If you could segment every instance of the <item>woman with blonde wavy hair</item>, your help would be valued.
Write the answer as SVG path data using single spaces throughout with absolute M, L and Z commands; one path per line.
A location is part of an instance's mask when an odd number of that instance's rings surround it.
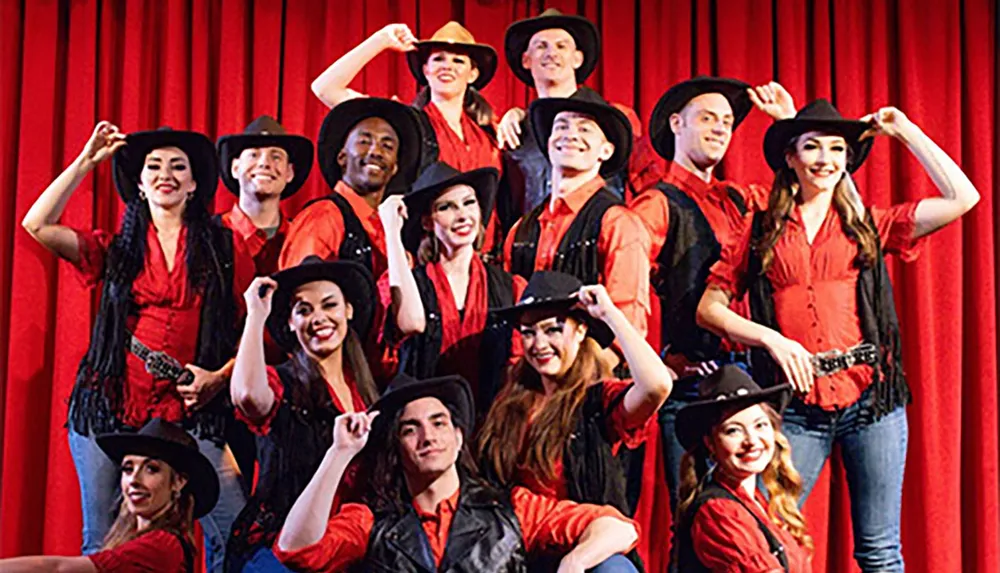
M 785 384 L 762 390 L 744 370 L 735 365 L 725 365 L 699 384 L 700 400 L 686 406 L 678 412 L 676 435 L 686 451 L 682 459 L 674 556 L 677 572 L 730 571 L 733 563 L 741 564 L 741 570 L 796 573 L 811 572 L 810 558 L 813 545 L 797 503 L 802 480 L 792 464 L 788 439 L 780 432 L 781 412 L 790 395 L 791 385 Z M 767 491 L 766 497 L 758 488 L 758 477 Z
M 520 484 L 537 493 L 562 499 L 612 506 L 627 514 L 633 514 L 627 500 L 625 475 L 617 455 L 622 446 L 632 449 L 644 442 L 648 424 L 672 390 L 672 374 L 612 300 L 603 286 L 584 286 L 576 277 L 556 271 L 535 271 L 517 304 L 498 313 L 519 329 L 524 355 L 491 407 L 479 432 L 479 449 L 483 473 L 505 488 Z M 609 366 L 602 361 L 602 351 L 616 338 L 634 377 L 630 381 L 612 378 Z
M 712 332 L 750 346 L 753 377 L 765 387 L 788 381 L 797 391 L 782 419 L 803 484 L 802 504 L 836 444 L 840 449 L 849 486 L 856 561 L 863 572 L 904 571 L 900 534 L 902 493 L 908 434 L 906 407 L 912 397 L 903 372 L 899 322 L 884 256 L 894 253 L 907 263 L 918 257 L 921 238 L 958 219 L 978 202 L 980 195 L 958 165 L 897 108 L 886 107 L 858 120 L 845 118 L 827 100 L 816 100 L 799 111 L 794 118 L 777 121 L 768 129 L 764 143 L 765 158 L 776 174 L 768 209 L 754 215 L 727 246 L 712 269 L 697 314 L 698 323 Z M 862 165 L 872 146 L 872 135 L 890 135 L 906 145 L 939 190 L 941 195 L 902 203 L 885 208 L 863 206 L 849 176 Z M 728 309 L 730 300 L 748 295 L 751 321 Z

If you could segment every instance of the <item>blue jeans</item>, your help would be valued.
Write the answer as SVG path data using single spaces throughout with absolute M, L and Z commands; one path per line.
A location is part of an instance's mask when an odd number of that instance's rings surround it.
M 587 571 L 591 573 L 638 573 L 636 567 L 624 555 L 617 554 L 610 557 L 596 566 Z
M 796 397 L 784 413 L 782 428 L 791 445 L 793 463 L 803 479 L 803 492 L 799 505 L 805 502 L 835 444 L 840 446 L 849 489 L 854 541 L 854 557 L 862 571 L 904 571 L 904 564 L 901 549 L 900 529 L 903 479 L 907 447 L 908 431 L 905 407 L 901 406 L 876 421 L 870 405 L 870 392 L 866 391 L 858 401 L 842 410 L 827 411 L 815 406 L 806 405 Z
M 98 447 L 93 435 L 85 436 L 69 430 L 69 443 L 80 486 L 83 521 L 83 536 L 82 551 L 85 556 L 100 551 L 105 536 L 117 515 L 120 502 L 120 470 Z M 225 556 L 225 548 L 233 521 L 246 503 L 237 467 L 228 447 L 220 448 L 210 441 L 197 439 L 199 448 L 215 467 L 220 481 L 220 497 L 214 509 L 199 520 L 205 535 L 205 549 L 208 573 L 222 573 Z
M 253 554 L 242 566 L 239 570 L 243 573 L 290 573 L 291 570 L 287 568 L 278 561 L 270 547 L 259 547 Z

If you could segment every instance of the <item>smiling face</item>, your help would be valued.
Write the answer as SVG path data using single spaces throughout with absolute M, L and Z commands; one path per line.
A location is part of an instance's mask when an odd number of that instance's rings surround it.
M 287 151 L 280 147 L 245 148 L 239 156 L 232 161 L 231 171 L 232 177 L 239 182 L 241 194 L 248 194 L 261 199 L 271 197 L 280 197 L 285 188 L 294 178 L 294 166 L 290 163 Z
M 160 460 L 137 455 L 127 455 L 122 459 L 120 486 L 127 507 L 130 512 L 147 521 L 158 515 L 171 504 L 176 494 L 182 490 L 187 481 L 185 477 L 177 473 L 166 463 Z
M 479 76 L 479 72 L 472 60 L 467 54 L 440 50 L 432 50 L 423 66 L 423 72 L 427 80 L 430 91 L 440 96 L 453 97 L 463 97 L 468 86 L 472 84 Z
M 795 173 L 800 184 L 821 191 L 833 191 L 845 172 L 848 159 L 848 145 L 842 136 L 813 131 L 800 135 L 796 140 L 793 149 L 786 154 L 786 162 Z
M 461 430 L 455 426 L 450 412 L 443 402 L 435 397 L 424 397 L 409 402 L 401 412 L 397 427 L 403 471 L 411 480 L 418 477 L 425 481 L 432 480 L 455 466 L 462 447 L 464 437 Z
M 289 319 L 289 328 L 294 332 L 301 347 L 310 355 L 318 359 L 325 358 L 342 347 L 348 332 L 349 321 L 353 316 L 353 308 L 345 299 L 342 291 L 338 285 L 329 281 L 315 281 L 301 285 L 296 289 L 292 301 L 292 307 Z
M 139 180 L 139 188 L 145 195 L 150 206 L 168 210 L 182 206 L 187 201 L 189 194 L 193 194 L 197 186 L 188 156 L 185 152 L 176 147 L 162 147 L 151 151 L 146 155 Z
M 528 312 L 521 316 L 519 328 L 522 339 L 525 360 L 542 377 L 549 380 L 559 380 L 573 366 L 587 333 L 587 325 L 566 314 L 553 315 L 542 312 L 536 313 Z
M 449 251 L 453 251 L 463 246 L 474 245 L 480 233 L 482 213 L 475 191 L 471 186 L 462 184 L 449 187 L 438 196 L 432 203 L 429 216 L 424 217 L 424 229 L 433 232 L 436 237 Z
M 600 163 L 609 160 L 614 153 L 614 145 L 610 143 L 599 125 L 591 116 L 571 111 L 563 111 L 555 116 L 548 142 L 549 159 L 552 165 L 565 171 L 580 173 L 599 168 Z
M 685 158 L 695 165 L 703 169 L 718 164 L 725 155 L 731 140 L 735 120 L 731 105 L 727 98 L 719 93 L 706 93 L 691 99 L 680 112 L 670 116 L 670 124 L 675 137 L 675 161 Z
M 382 191 L 396 173 L 398 168 L 397 161 L 398 157 L 399 139 L 395 130 L 385 119 L 378 117 L 370 117 L 361 121 L 352 128 L 337 158 L 344 182 L 361 195 Z
M 576 43 L 572 35 L 564 29 L 556 28 L 536 32 L 531 38 L 525 51 L 522 55 L 522 66 L 530 71 L 536 85 L 544 83 L 555 84 L 571 83 L 576 84 L 576 70 L 583 64 L 584 58 L 583 52 L 577 48 Z
M 715 427 L 710 435 L 705 438 L 706 445 L 718 464 L 718 469 L 734 479 L 741 480 L 762 473 L 770 463 L 775 453 L 775 428 L 771 419 L 763 408 L 758 403 L 731 415 Z

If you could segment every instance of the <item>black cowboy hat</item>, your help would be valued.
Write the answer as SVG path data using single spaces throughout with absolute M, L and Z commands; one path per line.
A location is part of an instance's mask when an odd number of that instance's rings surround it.
M 397 411 L 402 410 L 409 403 L 420 398 L 429 397 L 437 398 L 455 413 L 454 424 L 466 433 L 465 439 L 471 439 L 471 432 L 475 415 L 474 401 L 469 384 L 463 377 L 456 375 L 419 380 L 405 373 L 399 373 L 391 380 L 382 396 L 368 408 L 369 412 L 379 411 L 379 415 L 375 420 L 375 424 L 386 424 L 393 420 Z
M 155 130 L 129 133 L 126 137 L 126 144 L 115 153 L 112 160 L 112 166 L 116 188 L 121 198 L 127 203 L 139 195 L 138 183 L 147 155 L 153 150 L 165 147 L 177 147 L 187 154 L 196 184 L 194 195 L 207 208 L 215 194 L 218 182 L 218 170 L 214 145 L 205 135 L 192 131 L 178 131 L 166 126 Z
M 406 105 L 384 98 L 367 97 L 347 100 L 331 109 L 324 120 L 319 133 L 317 144 L 317 151 L 320 169 L 324 178 L 331 189 L 340 181 L 342 174 L 337 158 L 351 130 L 360 122 L 370 117 L 379 117 L 388 122 L 394 129 L 399 139 L 399 146 L 397 152 L 397 173 L 389 183 L 389 186 L 397 187 L 402 185 L 409 186 L 417 174 L 422 143 L 420 122 L 416 110 Z
M 792 140 L 804 133 L 815 131 L 837 134 L 843 136 L 852 151 L 846 167 L 849 173 L 855 172 L 867 158 L 874 141 L 871 137 L 860 139 L 861 135 L 872 125 L 862 121 L 844 118 L 830 102 L 824 99 L 817 99 L 804 106 L 793 118 L 780 120 L 773 123 L 766 132 L 764 140 L 764 152 L 767 163 L 775 172 L 786 167 L 785 152 Z
M 577 84 L 583 84 L 595 68 L 599 60 L 601 48 L 599 33 L 595 25 L 583 16 L 562 14 L 559 10 L 550 7 L 538 16 L 517 21 L 511 24 L 506 30 L 504 44 L 505 55 L 509 66 L 516 77 L 529 86 L 534 86 L 534 80 L 529 69 L 524 68 L 522 64 L 522 55 L 527 49 L 533 35 L 542 30 L 555 29 L 563 29 L 573 37 L 577 48 L 584 54 L 583 62 L 575 72 Z
M 529 112 L 536 142 L 548 159 L 548 142 L 556 115 L 561 112 L 568 111 L 584 114 L 593 118 L 603 131 L 607 140 L 614 145 L 614 153 L 608 160 L 602 163 L 600 170 L 601 176 L 610 176 L 627 166 L 632 147 L 633 137 L 631 123 L 623 112 L 605 102 L 600 102 L 571 98 L 542 98 L 534 100 L 529 108 Z
M 272 300 L 272 310 L 266 322 L 272 337 L 283 350 L 292 352 L 298 344 L 295 334 L 290 332 L 288 324 L 294 292 L 301 285 L 316 281 L 327 281 L 335 283 L 342 291 L 346 301 L 353 306 L 353 318 L 348 322 L 363 342 L 366 338 L 373 321 L 376 293 L 376 287 L 370 272 L 361 264 L 351 261 L 325 261 L 314 254 L 303 259 L 299 265 L 282 270 L 270 276 L 279 284 Z
M 215 506 L 220 492 L 219 480 L 215 468 L 205 455 L 200 452 L 196 441 L 180 427 L 161 418 L 153 418 L 136 433 L 119 433 L 103 434 L 96 437 L 97 444 L 111 460 L 120 465 L 125 455 L 139 455 L 160 460 L 168 464 L 176 471 L 185 475 L 188 481 L 183 490 L 192 494 L 194 501 L 194 519 L 208 514 Z
M 651 142 L 656 152 L 662 157 L 668 160 L 673 160 L 675 140 L 670 125 L 670 115 L 680 112 L 691 99 L 706 93 L 720 93 L 729 101 L 734 116 L 733 131 L 737 128 L 754 107 L 747 91 L 751 86 L 744 82 L 735 79 L 705 76 L 699 76 L 674 85 L 664 93 L 658 101 L 650 117 L 649 128 Z
M 262 115 L 249 124 L 242 134 L 227 135 L 220 138 L 217 143 L 221 177 L 224 184 L 231 192 L 238 196 L 240 191 L 239 183 L 232 175 L 232 163 L 246 148 L 277 147 L 284 149 L 288 155 L 288 162 L 294 166 L 294 178 L 285 186 L 280 199 L 286 199 L 300 189 L 305 182 L 312 167 L 314 151 L 312 141 L 303 136 L 289 134 L 272 116 Z
M 466 172 L 461 172 L 446 163 L 438 161 L 425 168 L 408 193 L 404 196 L 408 217 L 404 225 L 402 235 L 404 244 L 409 251 L 416 253 L 424 233 L 421 222 L 422 215 L 428 215 L 434 199 L 444 190 L 455 185 L 468 185 L 474 189 L 481 211 L 481 224 L 486 225 L 492 212 L 500 173 L 495 168 L 489 167 L 476 169 Z
M 469 55 L 479 72 L 477 79 L 470 85 L 478 90 L 482 90 L 491 80 L 494 76 L 497 68 L 497 54 L 493 47 L 486 44 L 476 43 L 472 34 L 458 22 L 449 21 L 432 35 L 430 39 L 419 41 L 415 44 L 417 49 L 407 53 L 407 62 L 411 73 L 421 86 L 428 83 L 422 69 L 432 51 L 436 49 L 461 52 Z
M 742 369 L 736 365 L 729 364 L 723 366 L 701 381 L 698 387 L 700 400 L 688 404 L 679 410 L 675 427 L 675 432 L 679 442 L 688 451 L 694 449 L 719 421 L 723 411 L 738 411 L 759 403 L 768 403 L 780 414 L 784 409 L 791 395 L 791 385 L 786 383 L 763 389 Z
M 520 316 L 527 312 L 539 310 L 550 310 L 554 313 L 568 312 L 578 304 L 577 292 L 584 285 L 578 278 L 572 275 L 556 271 L 534 271 L 516 305 L 496 310 L 497 315 L 515 326 Z M 588 327 L 587 335 L 594 339 L 602 348 L 606 348 L 613 342 L 615 335 L 608 325 L 602 321 L 591 316 L 584 310 L 580 313 Z

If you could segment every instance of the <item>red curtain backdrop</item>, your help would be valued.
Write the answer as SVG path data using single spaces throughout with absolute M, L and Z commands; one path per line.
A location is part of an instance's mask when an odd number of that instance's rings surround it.
M 784 84 L 800 105 L 815 97 L 829 97 L 845 115 L 857 117 L 884 105 L 896 105 L 960 163 L 983 195 L 981 203 L 959 222 L 934 235 L 916 264 L 891 263 L 903 331 L 905 363 L 916 400 L 909 409 L 910 441 L 904 492 L 902 535 L 907 568 L 917 572 L 1000 571 L 996 275 L 998 119 L 995 0 L 909 2 L 901 0 L 594 0 L 527 2 L 520 0 L 205 0 L 0 0 L 0 189 L 0 502 L 0 555 L 79 552 L 79 490 L 62 427 L 76 366 L 85 349 L 96 300 L 74 277 L 72 269 L 44 251 L 19 226 L 20 219 L 47 184 L 77 155 L 98 120 L 109 119 L 128 132 L 165 125 L 202 131 L 212 137 L 240 131 L 257 114 L 275 114 L 288 129 L 315 138 L 326 109 L 309 91 L 309 82 L 333 60 L 385 24 L 404 21 L 422 38 L 453 18 L 501 53 L 504 30 L 510 22 L 553 7 L 595 20 L 603 36 L 602 62 L 588 82 L 610 100 L 633 106 L 645 123 L 659 95 L 672 83 L 696 74 L 717 74 L 761 84 L 773 78 Z M 816 544 L 815 571 L 852 571 L 850 520 L 843 468 L 834 460 L 806 506 Z M 903 146 L 883 139 L 856 178 L 866 200 L 881 205 L 935 195 L 935 188 Z M 70 225 L 116 229 L 121 207 L 104 164 L 78 189 L 62 220 Z M 737 133 L 723 168 L 727 177 L 746 182 L 770 182 L 760 145 L 769 120 L 755 111 Z M 387 53 L 370 64 L 354 85 L 370 94 L 412 98 L 415 86 L 400 55 Z M 528 92 L 503 65 L 484 93 L 499 112 L 528 101 Z M 285 206 L 293 213 L 326 189 L 317 168 L 304 189 Z M 229 208 L 233 197 L 220 186 L 217 207 Z

